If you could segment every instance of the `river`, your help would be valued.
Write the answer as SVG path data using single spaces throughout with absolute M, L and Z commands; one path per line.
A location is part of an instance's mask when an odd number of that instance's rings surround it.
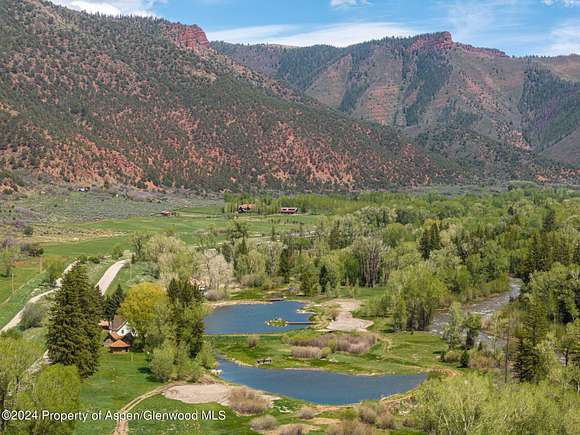
M 510 302 L 510 300 L 515 299 L 520 295 L 521 289 L 521 282 L 510 277 L 510 291 L 503 293 L 497 294 L 485 299 L 467 304 L 462 307 L 464 312 L 469 312 L 481 315 L 483 321 L 491 318 L 495 312 Z M 445 311 L 437 311 L 433 318 L 430 328 L 431 332 L 438 335 L 443 336 L 445 327 L 449 321 L 449 313 L 446 309 Z M 484 331 L 480 331 L 479 340 L 485 343 L 489 343 L 493 338 Z

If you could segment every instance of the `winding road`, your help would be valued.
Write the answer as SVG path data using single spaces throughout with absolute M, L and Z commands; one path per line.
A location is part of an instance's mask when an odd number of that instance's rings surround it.
M 61 277 L 56 280 L 54 288 L 48 291 L 42 293 L 38 295 L 32 297 L 26 302 L 25 306 L 29 303 L 35 303 L 37 302 L 46 296 L 52 293 L 61 287 L 63 278 L 77 263 L 77 261 L 74 261 L 65 268 Z M 0 329 L 0 333 L 7 331 L 14 328 L 19 324 L 22 319 L 23 314 L 25 308 L 23 308 L 3 327 Z
M 104 295 L 106 291 L 119 272 L 129 261 L 125 259 L 116 262 L 107 269 L 97 284 L 102 295 Z M 35 303 L 43 298 L 59 289 L 62 285 L 62 278 L 77 264 L 77 260 L 67 266 L 61 277 L 56 280 L 55 287 L 50 290 L 30 298 L 25 305 L 25 306 L 30 303 Z M 23 308 L 4 326 L 0 329 L 0 333 L 17 327 L 21 321 L 25 308 Z

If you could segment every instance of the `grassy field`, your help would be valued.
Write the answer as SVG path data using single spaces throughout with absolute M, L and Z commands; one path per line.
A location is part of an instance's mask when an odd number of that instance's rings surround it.
M 247 364 L 254 365 L 257 359 L 269 357 L 273 359 L 270 367 L 279 368 L 317 368 L 335 372 L 366 374 L 406 374 L 415 373 L 437 367 L 450 367 L 438 360 L 440 353 L 446 349 L 446 344 L 439 338 L 427 333 L 389 333 L 365 355 L 355 355 L 342 352 L 335 352 L 325 359 L 314 359 L 310 360 L 291 358 L 291 345 L 284 343 L 282 339 L 283 335 L 264 335 L 259 337 L 258 345 L 254 348 L 248 348 L 246 336 L 215 336 L 211 338 L 215 347 L 224 355 Z M 300 332 L 292 332 L 284 335 L 291 337 L 300 334 Z
M 133 399 L 138 396 L 156 388 L 161 385 L 150 376 L 145 354 L 141 353 L 134 353 L 112 354 L 103 349 L 98 372 L 83 383 L 81 389 L 81 409 L 85 411 L 117 411 Z M 102 421 L 78 423 L 75 433 L 80 434 L 103 434 L 112 432 L 116 424 L 114 421 Z

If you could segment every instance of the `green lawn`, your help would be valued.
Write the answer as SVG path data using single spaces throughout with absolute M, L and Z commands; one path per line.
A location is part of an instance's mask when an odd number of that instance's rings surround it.
M 110 294 L 115 291 L 118 285 L 120 284 L 124 290 L 125 290 L 135 284 L 145 281 L 155 281 L 156 279 L 151 273 L 151 269 L 149 263 L 143 262 L 138 262 L 134 264 L 128 264 L 123 267 L 112 282 L 107 290 L 107 294 Z
M 28 257 L 18 261 L 16 266 L 12 269 L 14 277 L 13 280 L 15 292 L 16 293 L 20 287 L 24 286 L 29 281 L 40 272 L 40 258 Z M 7 277 L 0 275 L 0 305 L 12 296 L 12 276 Z
M 154 380 L 151 376 L 143 353 L 110 354 L 103 348 L 98 372 L 83 382 L 81 389 L 81 409 L 87 411 L 117 411 L 133 399 L 140 395 L 156 388 L 162 384 Z M 100 435 L 112 432 L 116 424 L 114 421 L 102 421 L 77 423 L 75 434 L 96 434 Z
M 129 422 L 129 434 L 191 434 L 242 435 L 256 434 L 248 425 L 252 417 L 238 416 L 229 408 L 216 404 L 188 404 L 178 401 L 168 399 L 159 395 L 143 401 L 133 409 L 133 412 L 145 411 L 166 412 L 198 413 L 198 420 L 153 420 L 149 421 L 141 420 Z M 220 410 L 225 418 L 220 420 Z M 205 418 L 202 418 L 202 413 L 205 413 Z

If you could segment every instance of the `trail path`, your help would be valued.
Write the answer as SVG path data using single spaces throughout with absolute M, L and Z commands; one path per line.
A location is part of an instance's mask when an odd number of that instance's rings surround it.
M 35 303 L 37 302 L 46 296 L 52 293 L 61 287 L 62 283 L 62 278 L 77 264 L 77 260 L 67 266 L 63 272 L 62 276 L 56 280 L 54 288 L 50 290 L 30 298 L 25 305 L 25 306 L 30 303 Z M 4 332 L 14 328 L 21 322 L 25 307 L 23 308 L 0 330 L 0 332 Z
M 143 401 L 158 394 L 162 394 L 166 391 L 176 386 L 181 385 L 181 383 L 176 382 L 167 384 L 145 393 L 133 399 L 120 410 L 119 413 L 122 414 L 130 412 L 133 408 Z M 124 419 L 120 419 L 117 423 L 115 430 L 112 435 L 124 435 L 128 434 L 128 420 Z

